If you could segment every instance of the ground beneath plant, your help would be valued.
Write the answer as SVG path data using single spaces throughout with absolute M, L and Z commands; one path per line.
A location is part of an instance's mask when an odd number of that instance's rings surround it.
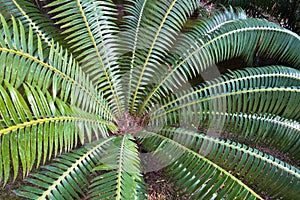
M 19 174 L 16 180 L 13 184 L 9 183 L 9 184 L 5 186 L 5 188 L 0 187 L 0 200 L 20 200 L 23 199 L 19 197 L 14 194 L 13 191 L 14 190 L 22 186 L 23 182 L 22 181 L 22 176 Z
M 144 177 L 146 182 L 147 192 L 148 192 L 147 197 L 148 200 L 188 200 L 189 198 L 190 197 L 186 196 L 179 197 L 176 191 L 176 189 L 174 189 L 174 184 L 172 183 L 167 179 L 163 176 L 163 171 L 161 170 L 159 171 L 151 172 L 147 173 Z

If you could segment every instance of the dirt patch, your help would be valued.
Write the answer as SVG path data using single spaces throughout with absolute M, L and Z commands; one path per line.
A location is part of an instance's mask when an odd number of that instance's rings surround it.
M 22 186 L 24 182 L 21 180 L 23 179 L 21 173 L 19 173 L 16 180 L 12 183 L 13 182 L 9 182 L 4 188 L 2 187 L 0 187 L 0 200 L 21 200 L 22 198 L 17 196 L 13 191 L 14 190 Z
M 148 200 L 188 200 L 190 196 L 178 196 L 176 189 L 175 187 L 174 189 L 174 185 L 172 182 L 171 183 L 169 178 L 164 177 L 163 173 L 163 169 L 159 171 L 151 172 L 145 174 L 144 176 L 146 183 L 147 191 L 147 195 L 146 195 Z
M 161 171 L 157 171 L 159 172 L 150 172 L 146 174 L 145 173 L 145 178 L 147 190 L 148 194 L 147 195 L 148 200 L 173 200 L 177 199 L 176 196 L 176 192 L 173 187 L 173 184 L 168 182 L 168 180 L 163 176 L 163 172 Z

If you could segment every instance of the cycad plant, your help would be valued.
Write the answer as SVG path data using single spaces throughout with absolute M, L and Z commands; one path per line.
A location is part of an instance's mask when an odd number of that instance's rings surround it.
M 253 199 L 272 198 L 297 199 L 300 195 L 300 170 L 286 162 L 300 163 L 300 71 L 300 36 L 266 20 L 247 18 L 242 10 L 229 8 L 216 12 L 210 17 L 190 21 L 195 12 L 201 8 L 199 0 L 129 0 L 118 10 L 113 2 L 108 0 L 54 0 L 50 1 L 34 0 L 0 0 L 1 17 L 0 52 L 0 107 L 1 119 L 0 142 L 0 182 L 4 190 L 18 180 L 25 179 L 15 193 L 24 199 L 145 199 L 147 191 L 144 175 L 149 171 L 162 170 L 178 192 L 177 200 L 185 195 L 192 199 Z M 257 56 L 272 60 L 273 66 L 262 66 L 254 60 Z M 262 151 L 267 148 L 283 154 L 281 158 L 290 157 L 283 161 Z M 116 19 L 121 11 L 122 15 L 121 21 Z

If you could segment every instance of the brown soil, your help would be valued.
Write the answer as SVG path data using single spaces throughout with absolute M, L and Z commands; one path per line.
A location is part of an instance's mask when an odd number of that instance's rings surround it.
M 9 182 L 4 188 L 0 187 L 0 200 L 20 200 L 23 199 L 19 197 L 12 191 L 22 186 L 23 182 L 22 181 L 22 177 L 21 173 L 19 173 L 17 178 L 14 183 Z
M 170 182 L 169 179 L 164 177 L 163 175 L 163 171 L 161 170 L 159 171 L 151 172 L 147 173 L 144 175 L 146 183 L 147 191 L 148 192 L 147 197 L 148 200 L 188 200 L 189 198 L 190 197 L 186 196 L 179 197 L 177 193 L 173 183 Z

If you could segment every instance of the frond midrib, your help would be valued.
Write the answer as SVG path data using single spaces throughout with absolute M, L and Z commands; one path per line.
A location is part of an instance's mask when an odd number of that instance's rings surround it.
M 105 68 L 105 66 L 102 59 L 98 48 L 94 37 L 89 24 L 85 15 L 85 13 L 79 0 L 76 0 L 77 5 L 79 9 L 85 25 L 87 29 L 88 33 L 89 36 L 96 52 L 98 60 L 100 61 L 100 64 L 102 68 L 102 70 L 109 85 L 110 89 L 111 93 L 112 91 L 112 96 L 114 97 L 114 101 L 116 102 L 119 114 L 120 116 L 122 112 L 121 110 L 121 106 L 120 101 L 118 96 L 115 92 L 115 88 L 114 87 L 107 71 Z
M 137 47 L 138 37 L 138 36 L 140 29 L 142 18 L 145 7 L 145 6 L 147 2 L 148 1 L 144 0 L 144 2 L 141 9 L 139 16 L 137 25 L 135 33 L 134 41 L 133 46 L 133 51 L 131 59 L 130 72 L 129 87 L 129 91 L 131 91 L 132 77 L 133 70 L 134 66 L 133 65 L 135 60 L 134 60 L 136 55 L 135 55 Z
M 49 47 L 52 45 L 50 41 L 49 41 L 44 33 L 40 30 L 38 26 L 36 26 L 36 24 L 31 20 L 27 14 L 22 8 L 16 1 L 17 0 L 12 0 L 14 4 L 15 4 L 18 9 L 26 19 L 29 23 L 31 27 L 35 30 L 36 30 L 37 34 L 42 38 Z
M 122 139 L 122 141 L 120 145 L 120 151 L 118 164 L 119 164 L 118 170 L 117 181 L 117 188 L 116 195 L 117 193 L 116 200 L 120 200 L 121 198 L 121 189 L 122 175 L 123 169 L 122 171 L 123 165 L 123 161 L 124 147 L 126 138 L 125 134 Z
M 300 132 L 300 124 L 286 123 L 285 121 L 277 120 L 275 117 L 274 119 L 270 118 L 262 118 L 255 115 L 250 115 L 250 119 L 254 120 L 255 119 L 261 120 L 261 119 L 265 121 L 270 122 L 272 123 L 281 125 L 287 128 L 290 128 L 296 130 Z M 212 113 L 219 115 L 234 117 L 239 116 L 237 117 L 249 118 L 249 114 L 237 113 L 217 112 L 219 111 L 215 112 L 215 111 Z M 211 114 L 211 112 L 206 112 L 206 114 Z M 293 121 L 289 121 L 287 122 L 291 122 Z
M 4 135 L 10 132 L 27 127 L 33 126 L 34 125 L 41 124 L 49 122 L 60 121 L 76 121 L 89 122 L 106 125 L 109 126 L 113 126 L 112 122 L 99 120 L 92 118 L 77 117 L 69 116 L 57 116 L 59 117 L 54 117 L 44 118 L 28 121 L 5 128 L 0 130 L 0 136 L 3 135 Z

